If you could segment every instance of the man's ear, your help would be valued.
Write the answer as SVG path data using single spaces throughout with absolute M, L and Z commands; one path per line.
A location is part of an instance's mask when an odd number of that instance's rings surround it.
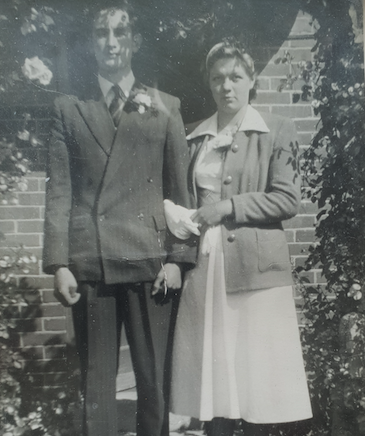
M 137 33 L 138 34 L 133 35 L 133 53 L 136 53 L 140 49 L 143 39 L 141 34 Z

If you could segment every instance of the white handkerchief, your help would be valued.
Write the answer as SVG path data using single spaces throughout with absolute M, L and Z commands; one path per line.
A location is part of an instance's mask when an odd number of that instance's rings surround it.
M 184 240 L 188 239 L 192 234 L 199 236 L 200 232 L 198 228 L 198 223 L 194 223 L 191 219 L 191 216 L 197 211 L 194 209 L 188 209 L 179 205 L 175 205 L 172 201 L 168 200 L 164 200 L 164 209 L 165 217 L 169 230 L 178 238 Z

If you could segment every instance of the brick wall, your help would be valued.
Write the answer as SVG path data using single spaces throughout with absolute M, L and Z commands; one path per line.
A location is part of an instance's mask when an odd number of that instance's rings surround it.
M 52 382 L 66 367 L 66 344 L 71 338 L 69 310 L 64 308 L 54 299 L 52 291 L 54 278 L 41 274 L 41 260 L 37 266 L 26 276 L 26 282 L 29 287 L 39 289 L 38 293 L 28 290 L 27 296 L 30 306 L 21 310 L 17 309 L 14 314 L 18 321 L 15 345 L 27 352 L 28 364 L 38 372 L 40 384 Z M 281 79 L 288 73 L 288 66 L 273 63 L 287 49 L 295 57 L 294 62 L 312 59 L 311 47 L 313 47 L 312 30 L 308 16 L 299 13 L 289 38 L 275 55 L 278 48 L 272 47 L 272 59 L 260 75 L 258 96 L 253 106 L 261 110 L 291 117 L 296 123 L 301 149 L 304 150 L 309 144 L 318 121 L 314 114 L 310 104 L 304 102 L 292 103 L 293 93 L 298 92 L 303 84 L 298 81 L 291 90 L 276 91 Z M 27 192 L 19 193 L 19 204 L 14 206 L 0 206 L 0 230 L 6 234 L 6 241 L 2 242 L 2 248 L 22 244 L 41 259 L 45 177 L 44 172 L 33 172 L 29 178 L 29 188 Z M 294 266 L 303 265 L 307 254 L 308 246 L 313 240 L 315 219 L 317 208 L 311 202 L 303 200 L 300 213 L 294 218 L 284 223 Z M 36 101 L 31 108 L 27 107 L 27 111 L 32 111 L 34 118 L 33 131 L 40 135 L 45 134 L 49 125 L 48 114 L 48 105 L 41 101 Z M 125 376 L 121 384 L 127 385 L 132 383 L 130 359 L 122 359 L 123 366 L 120 371 Z M 312 283 L 321 283 L 320 271 L 311 271 L 305 274 Z M 0 118 L 12 117 L 9 110 L 5 108 L 0 111 Z M 125 344 L 122 349 L 123 354 L 128 353 Z M 22 113 L 21 105 L 17 110 Z

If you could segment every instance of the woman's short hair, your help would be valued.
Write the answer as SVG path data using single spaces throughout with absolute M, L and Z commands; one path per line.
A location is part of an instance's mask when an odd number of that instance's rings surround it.
M 225 38 L 222 42 L 218 43 L 212 47 L 208 53 L 206 58 L 205 67 L 207 79 L 209 78 L 210 71 L 216 62 L 221 59 L 237 59 L 241 63 L 250 79 L 255 81 L 255 85 L 251 90 L 249 96 L 250 101 L 256 97 L 256 89 L 257 85 L 255 68 L 253 59 L 246 49 L 242 42 L 232 38 Z

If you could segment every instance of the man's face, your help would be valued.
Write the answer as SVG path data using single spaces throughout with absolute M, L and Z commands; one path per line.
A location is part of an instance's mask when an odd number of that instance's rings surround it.
M 106 73 L 107 75 L 121 73 L 128 73 L 131 68 L 131 64 L 132 54 L 138 50 L 139 46 L 139 38 L 133 37 L 128 13 L 119 9 L 107 9 L 100 11 L 95 20 L 93 31 L 93 43 L 95 56 L 97 61 L 100 73 Z

